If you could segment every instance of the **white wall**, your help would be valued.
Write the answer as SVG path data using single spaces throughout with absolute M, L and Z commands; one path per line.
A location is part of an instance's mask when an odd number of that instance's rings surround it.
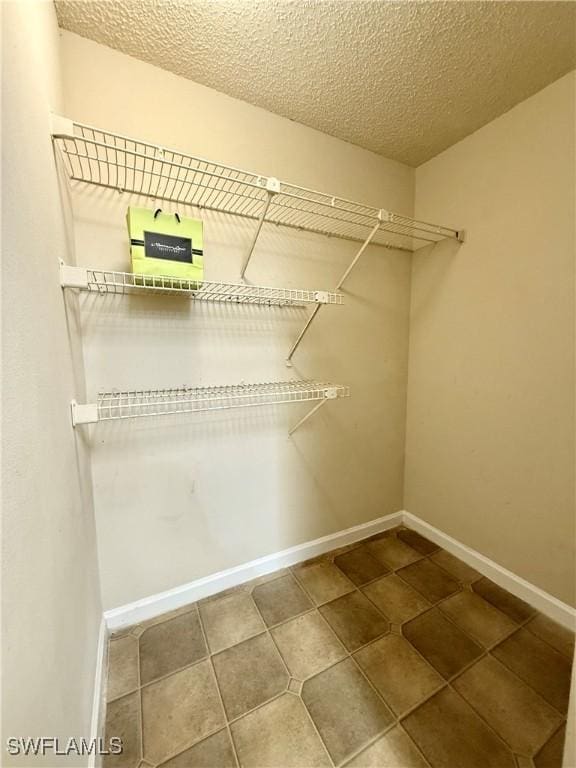
M 194 307 L 187 301 L 150 298 L 84 297 L 82 319 L 88 394 L 93 398 L 99 389 L 318 378 L 351 385 L 352 398 L 328 404 L 290 440 L 286 430 L 309 406 L 283 406 L 96 425 L 90 432 L 104 604 L 111 608 L 249 560 L 396 511 L 402 507 L 410 254 L 370 247 L 346 284 L 346 306 L 325 308 L 294 358 L 294 369 L 286 369 L 283 359 L 307 317 L 305 310 L 209 305 Z M 413 199 L 413 170 L 178 77 L 66 32 L 62 33 L 66 115 L 72 118 L 203 156 L 411 215 Z M 332 289 L 359 246 L 355 244 L 265 227 L 247 275 L 254 283 Z M 84 188 L 74 195 L 78 257 L 82 263 L 129 270 L 129 255 L 124 217 L 129 198 L 107 190 Z M 205 214 L 206 279 L 238 280 L 241 261 L 253 224 Z
M 413 260 L 405 503 L 408 510 L 572 606 L 575 600 L 574 415 L 574 346 L 575 164 L 574 147 L 576 78 L 572 72 L 416 170 L 416 217 L 444 221 L 468 230 L 467 244 L 455 250 L 441 246 L 416 256 Z
M 84 387 L 73 306 L 67 319 L 58 278 L 58 257 L 68 254 L 68 242 L 50 138 L 49 109 L 61 107 L 58 31 L 52 3 L 4 2 L 2 6 L 3 109 L 2 114 L 3 213 L 2 228 L 2 348 L 3 352 L 2 429 L 2 648 L 3 737 L 25 736 L 89 737 L 96 651 L 101 615 L 89 462 L 84 444 L 71 429 L 69 402 Z M 10 758 L 4 751 L 2 765 L 82 765 L 85 758 Z

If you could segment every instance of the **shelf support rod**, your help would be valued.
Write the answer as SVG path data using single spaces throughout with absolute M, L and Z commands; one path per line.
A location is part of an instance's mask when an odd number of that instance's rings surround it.
M 244 279 L 245 273 L 251 258 L 271 202 L 274 195 L 280 191 L 280 182 L 276 179 L 271 177 L 266 180 L 266 185 L 267 197 L 265 203 L 259 216 L 257 225 L 240 273 L 242 279 Z
M 337 285 L 336 290 L 339 290 L 353 268 L 376 234 L 380 226 L 382 218 L 382 211 L 379 212 L 379 221 L 373 228 L 360 248 L 351 263 L 342 276 Z M 322 304 L 318 304 L 314 309 L 288 354 L 286 361 L 287 366 L 291 367 L 291 360 L 294 354 L 313 321 L 321 308 Z
M 293 427 L 289 429 L 288 435 L 290 436 L 302 425 L 315 413 L 323 406 L 325 405 L 328 400 L 324 399 L 319 402 L 298 421 Z
M 290 360 L 297 349 L 308 329 L 322 306 L 322 304 L 317 304 L 314 308 L 295 342 L 290 350 L 286 359 L 286 363 L 289 368 L 292 365 Z
M 373 239 L 380 227 L 381 221 L 379 221 L 373 228 L 364 242 L 358 251 L 356 255 L 340 279 L 337 285 L 337 290 L 341 288 L 344 282 L 366 249 Z M 381 219 L 382 211 L 380 211 L 379 219 Z

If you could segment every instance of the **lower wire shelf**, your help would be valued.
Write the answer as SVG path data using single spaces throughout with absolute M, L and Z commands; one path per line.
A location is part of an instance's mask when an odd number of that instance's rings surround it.
M 236 408 L 310 401 L 318 401 L 314 408 L 290 429 L 290 434 L 303 423 L 327 401 L 351 395 L 347 386 L 309 380 L 295 380 L 291 381 L 197 387 L 183 387 L 168 389 L 100 392 L 96 403 L 80 404 L 73 400 L 71 405 L 73 426 L 104 421 Z

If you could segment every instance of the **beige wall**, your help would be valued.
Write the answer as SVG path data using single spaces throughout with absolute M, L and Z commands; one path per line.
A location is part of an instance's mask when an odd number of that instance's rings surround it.
M 49 133 L 49 109 L 61 105 L 57 26 L 52 3 L 3 2 L 2 7 L 2 160 L 3 164 L 2 279 L 2 444 L 2 661 L 3 739 L 12 736 L 89 737 L 97 641 L 101 616 L 89 463 L 84 446 L 71 429 L 69 402 L 83 388 L 73 307 L 67 320 L 58 279 L 58 257 L 67 255 L 68 244 Z M 3 765 L 82 765 L 85 758 L 9 758 L 2 740 Z
M 443 246 L 417 256 L 413 261 L 405 494 L 405 508 L 562 600 L 575 604 L 574 418 L 574 213 L 575 207 L 574 108 L 575 78 L 572 72 L 416 170 L 416 216 L 468 229 L 468 242 L 458 250 Z
M 351 385 L 353 397 L 329 404 L 289 440 L 286 431 L 309 406 L 282 406 L 99 425 L 90 431 L 104 606 L 114 607 L 279 550 L 394 512 L 402 507 L 410 263 L 410 255 L 369 247 L 346 284 L 346 306 L 324 308 L 288 370 L 283 360 L 308 315 L 305 310 L 215 305 L 193 306 L 189 302 L 154 298 L 84 297 L 82 319 L 88 394 L 93 398 L 98 389 L 281 380 L 288 378 L 323 378 Z M 62 34 L 66 113 L 69 117 L 290 181 L 412 214 L 414 170 L 221 94 L 66 32 Z M 265 227 L 246 277 L 258 284 L 333 288 L 359 246 L 355 244 Z M 91 188 L 74 195 L 77 254 L 81 263 L 130 269 L 124 215 L 130 199 L 113 192 Z M 253 224 L 205 213 L 206 278 L 236 281 Z

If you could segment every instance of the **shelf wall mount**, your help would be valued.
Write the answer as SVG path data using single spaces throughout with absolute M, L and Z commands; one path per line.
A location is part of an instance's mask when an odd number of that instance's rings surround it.
M 350 396 L 350 390 L 348 386 L 308 380 L 198 387 L 185 387 L 166 389 L 100 392 L 95 403 L 81 404 L 74 401 L 70 404 L 73 427 L 106 421 L 153 417 L 176 414 L 313 401 L 317 401 L 315 406 L 289 430 L 289 436 L 310 418 L 327 401 Z

